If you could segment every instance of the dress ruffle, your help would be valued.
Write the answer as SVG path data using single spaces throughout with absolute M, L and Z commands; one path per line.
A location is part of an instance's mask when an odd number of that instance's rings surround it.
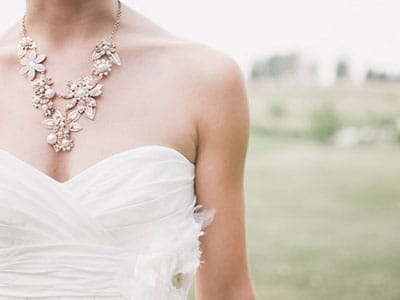
M 118 277 L 117 277 L 123 296 L 128 300 L 138 299 L 141 295 L 146 295 L 146 300 L 157 300 L 161 299 L 165 300 L 186 299 L 193 282 L 194 276 L 199 266 L 205 261 L 200 259 L 202 252 L 199 237 L 205 234 L 205 228 L 211 224 L 215 215 L 215 209 L 202 209 L 203 205 L 198 205 L 192 208 L 192 216 L 177 226 L 176 224 L 165 227 L 156 234 L 146 253 L 137 255 L 128 263 L 126 263 Z

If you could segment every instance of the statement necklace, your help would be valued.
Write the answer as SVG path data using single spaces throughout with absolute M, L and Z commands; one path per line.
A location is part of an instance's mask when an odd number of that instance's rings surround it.
M 95 98 L 102 94 L 102 85 L 97 83 L 109 75 L 112 70 L 112 64 L 120 66 L 121 62 L 113 42 L 115 36 L 120 26 L 121 12 L 121 2 L 118 0 L 118 10 L 116 19 L 109 39 L 100 41 L 95 47 L 91 57 L 94 62 L 90 75 L 80 77 L 77 81 L 69 81 L 66 85 L 67 91 L 59 95 L 52 87 L 53 83 L 51 78 L 46 76 L 46 68 L 43 63 L 47 56 L 43 54 L 38 54 L 36 44 L 32 38 L 28 36 L 25 21 L 26 15 L 24 15 L 22 22 L 22 27 L 23 37 L 19 42 L 17 55 L 22 67 L 18 73 L 26 75 L 31 82 L 34 94 L 32 98 L 32 103 L 33 107 L 39 110 L 44 118 L 42 125 L 51 131 L 47 136 L 47 143 L 51 145 L 56 152 L 63 151 L 70 151 L 74 146 L 74 142 L 72 138 L 72 134 L 83 129 L 77 121 L 83 116 L 94 121 L 97 103 Z M 57 98 L 61 98 L 67 101 L 63 111 L 59 111 L 54 107 L 53 100 Z

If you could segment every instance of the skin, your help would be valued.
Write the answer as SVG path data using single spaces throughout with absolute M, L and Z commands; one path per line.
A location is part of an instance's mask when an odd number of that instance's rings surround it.
M 167 146 L 178 150 L 196 165 L 195 187 L 198 203 L 207 208 L 215 208 L 217 212 L 212 223 L 200 239 L 202 247 L 202 260 L 206 261 L 198 270 L 195 281 L 196 300 L 254 300 L 255 294 L 251 280 L 246 256 L 243 177 L 249 134 L 248 100 L 243 76 L 236 62 L 225 54 L 205 45 L 177 37 L 128 7 L 123 6 L 122 23 L 115 40 L 122 63 L 121 67 L 114 67 L 110 76 L 103 81 L 103 95 L 98 98 L 98 109 L 94 122 L 82 117 L 78 122 L 85 128 L 74 136 L 75 146 L 72 151 L 55 153 L 45 140 L 48 132 L 41 125 L 42 116 L 31 104 L 32 91 L 29 80 L 18 74 L 20 66 L 16 56 L 16 47 L 21 35 L 21 22 L 17 23 L 0 38 L 0 105 L 0 147 L 26 162 L 36 169 L 61 182 L 68 180 L 97 162 L 116 153 L 136 147 L 155 144 Z M 90 56 L 95 44 L 109 35 L 116 13 L 116 0 L 27 0 L 27 27 L 29 35 L 37 42 L 38 52 L 47 54 L 47 75 L 53 79 L 55 91 L 62 92 L 67 81 L 89 73 L 91 66 Z M 65 101 L 57 97 L 55 107 L 61 110 L 64 106 Z

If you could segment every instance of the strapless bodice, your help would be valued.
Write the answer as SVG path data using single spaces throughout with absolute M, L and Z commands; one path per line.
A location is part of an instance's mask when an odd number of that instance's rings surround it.
M 139 300 L 175 300 L 186 299 L 198 267 L 203 263 L 199 237 L 205 233 L 204 228 L 212 221 L 215 209 L 206 210 L 197 204 L 194 190 L 195 166 L 179 151 L 165 146 L 151 145 L 136 148 L 113 155 L 95 164 L 64 183 L 57 181 L 6 151 L 0 149 L 0 299 L 37 298 L 99 298 Z

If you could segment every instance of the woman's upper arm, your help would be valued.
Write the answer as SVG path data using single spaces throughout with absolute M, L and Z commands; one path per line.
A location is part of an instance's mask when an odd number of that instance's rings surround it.
M 212 224 L 205 229 L 205 234 L 200 239 L 202 250 L 202 259 L 205 263 L 201 265 L 196 276 L 196 300 L 214 300 L 230 299 L 251 300 L 255 298 L 248 268 L 245 238 L 244 193 L 244 171 L 249 135 L 249 120 L 248 103 L 245 85 L 242 73 L 235 61 L 228 56 L 219 55 L 208 60 L 211 65 L 209 75 L 204 80 L 204 92 L 198 112 L 197 126 L 198 130 L 198 148 L 196 164 L 196 177 L 195 186 L 198 203 L 207 208 L 215 208 L 216 212 Z

